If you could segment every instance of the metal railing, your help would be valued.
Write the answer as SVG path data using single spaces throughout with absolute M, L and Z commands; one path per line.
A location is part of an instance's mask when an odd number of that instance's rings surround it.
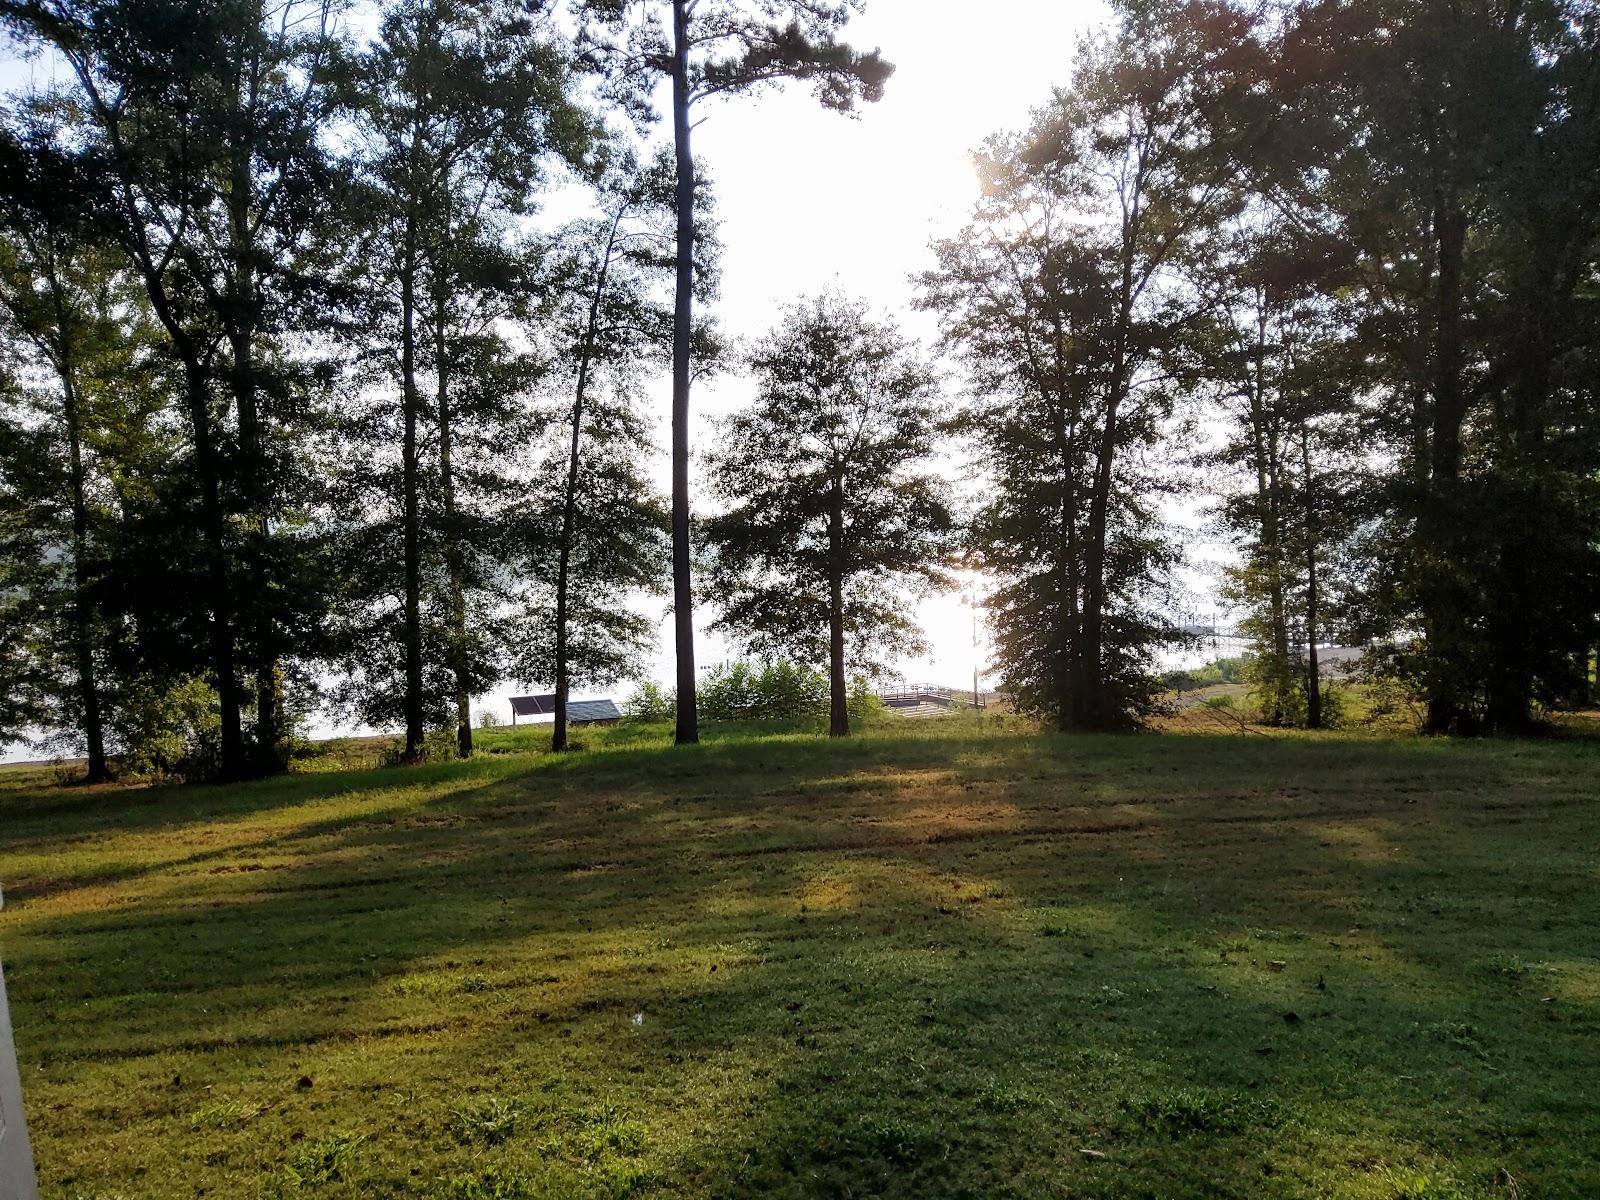
M 976 697 L 970 689 L 965 690 L 930 684 L 902 684 L 894 688 L 880 690 L 876 693 L 879 699 L 891 706 L 924 702 L 940 704 L 949 707 L 970 707 L 983 708 L 987 706 L 981 694 Z

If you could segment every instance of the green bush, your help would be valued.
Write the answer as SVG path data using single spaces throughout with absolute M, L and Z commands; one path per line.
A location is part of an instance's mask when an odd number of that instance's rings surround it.
M 698 693 L 700 713 L 708 719 L 718 721 L 749 720 L 791 720 L 814 718 L 827 712 L 829 690 L 827 678 L 820 671 L 779 660 L 754 668 L 742 662 L 711 669 L 701 679 Z
M 119 748 L 118 765 L 121 772 L 128 775 L 199 780 L 215 775 L 220 757 L 220 716 L 216 691 L 204 680 L 193 676 L 170 684 L 146 678 L 135 679 L 123 691 L 112 718 L 114 739 Z
M 736 662 L 710 668 L 702 674 L 697 691 L 699 716 L 711 721 L 825 721 L 829 711 L 830 689 L 825 672 L 781 659 L 759 664 Z M 671 720 L 675 715 L 675 691 L 652 681 L 643 682 L 624 706 L 625 716 L 640 721 Z M 881 715 L 886 710 L 864 675 L 852 678 L 848 698 L 849 717 L 853 724 L 863 724 Z
M 676 703 L 676 691 L 649 680 L 642 682 L 624 706 L 624 715 L 633 719 L 650 721 L 671 719 L 675 715 Z
M 854 726 L 864 725 L 888 713 L 888 708 L 872 688 L 871 681 L 864 676 L 858 676 L 852 678 L 848 704 L 849 719 Z

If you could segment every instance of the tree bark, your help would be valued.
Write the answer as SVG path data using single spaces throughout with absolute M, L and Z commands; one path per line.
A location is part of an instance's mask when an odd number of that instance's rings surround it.
M 1081 726 L 1104 730 L 1120 723 L 1120 715 L 1111 711 L 1103 655 L 1103 617 L 1106 592 L 1105 565 L 1111 491 L 1117 449 L 1119 406 L 1125 395 L 1127 374 L 1126 327 L 1132 303 L 1125 301 L 1120 319 L 1123 327 L 1107 388 L 1104 422 L 1096 457 L 1096 469 L 1091 491 L 1086 534 L 1084 578 L 1084 600 L 1080 659 L 1082 666 L 1078 716 Z
M 421 759 L 425 739 L 421 615 L 421 540 L 420 477 L 418 457 L 418 397 L 416 385 L 415 294 L 417 267 L 415 215 L 407 214 L 401 270 L 401 356 L 403 437 L 402 454 L 404 599 L 403 630 L 405 678 L 403 704 L 405 727 L 404 760 L 411 763 Z
M 1105 729 L 1119 723 L 1122 715 L 1111 711 L 1105 674 L 1103 616 L 1106 593 L 1105 564 L 1111 490 L 1118 439 L 1119 408 L 1128 391 L 1131 347 L 1131 328 L 1136 291 L 1134 261 L 1142 224 L 1142 184 L 1145 165 L 1142 156 L 1134 180 L 1126 186 L 1132 189 L 1125 199 L 1121 235 L 1119 292 L 1110 369 L 1106 384 L 1103 427 L 1096 456 L 1096 467 L 1090 495 L 1085 547 L 1084 596 L 1080 659 L 1082 667 L 1078 720 L 1088 728 Z
M 1055 674 L 1056 726 L 1062 733 L 1076 726 L 1075 661 L 1080 635 L 1078 513 L 1078 497 L 1075 477 L 1078 411 L 1066 352 L 1069 336 L 1075 340 L 1076 330 L 1063 329 L 1058 310 L 1052 313 L 1054 379 L 1039 377 L 1041 396 L 1050 405 L 1060 487 L 1055 573 L 1057 577 L 1056 634 L 1059 645 Z
M 556 591 L 555 640 L 556 671 L 552 751 L 561 752 L 568 748 L 568 706 L 570 687 L 568 623 L 569 619 L 570 570 L 576 520 L 576 501 L 581 469 L 581 433 L 587 389 L 602 303 L 618 231 L 627 206 L 619 204 L 608 233 L 588 311 L 580 353 L 574 396 L 568 466 L 564 490 Z
M 672 77 L 672 102 L 676 166 L 676 267 L 672 402 L 672 514 L 674 617 L 676 660 L 676 744 L 698 743 L 697 683 L 695 664 L 688 484 L 692 298 L 693 279 L 695 170 L 691 149 L 690 101 L 688 69 L 688 0 L 672 0 L 674 43 Z
M 447 301 L 442 288 L 436 288 L 434 298 L 434 337 L 437 419 L 439 423 L 439 457 L 441 493 L 444 511 L 446 558 L 451 616 L 451 665 L 455 680 L 455 700 L 457 716 L 457 756 L 468 759 L 473 751 L 469 670 L 466 658 L 467 634 L 463 559 L 454 490 L 452 452 L 452 421 L 449 398 L 449 367 L 447 345 Z
M 1317 522 L 1309 450 L 1309 430 L 1302 424 L 1301 433 L 1302 482 L 1304 502 L 1305 547 L 1307 575 L 1306 632 L 1308 662 L 1306 683 L 1308 728 L 1321 729 L 1323 724 L 1322 699 L 1317 642 L 1319 634 L 1319 589 L 1317 571 Z
M 1268 586 L 1270 633 L 1275 662 L 1273 670 L 1273 691 L 1270 710 L 1264 714 L 1269 724 L 1280 725 L 1286 720 L 1284 686 L 1290 670 L 1289 643 L 1284 582 L 1285 575 L 1280 516 L 1282 472 L 1276 423 L 1267 412 L 1265 396 L 1265 361 L 1266 321 L 1265 297 L 1257 295 L 1257 337 L 1254 355 L 1254 374 L 1250 388 L 1251 424 L 1257 481 L 1261 544 L 1266 563 Z
M 228 204 L 233 291 L 227 325 L 232 358 L 231 381 L 237 408 L 243 482 L 252 548 L 247 560 L 251 597 L 256 709 L 255 768 L 264 775 L 284 768 L 280 752 L 280 677 L 271 610 L 267 601 L 268 579 L 269 500 L 254 363 L 254 342 L 259 321 L 250 202 L 254 187 L 249 147 L 233 146 Z
M 95 615 L 86 566 L 87 540 L 87 513 L 85 473 L 82 457 L 82 419 L 75 377 L 75 363 L 70 347 L 66 312 L 60 296 L 59 283 L 51 278 L 62 345 L 59 366 L 63 392 L 65 425 L 68 439 L 73 537 L 73 618 L 74 652 L 79 698 L 82 705 L 87 758 L 86 783 L 104 783 L 110 777 L 105 753 L 101 701 L 94 665 L 94 635 Z
M 842 466 L 835 465 L 830 482 L 828 509 L 829 553 L 829 619 L 830 713 L 829 734 L 833 737 L 846 736 L 849 732 L 847 688 L 845 673 L 843 593 L 845 566 L 843 522 L 844 496 Z
M 191 349 L 184 357 L 185 388 L 201 485 L 202 516 L 207 552 L 207 583 L 211 596 L 212 619 L 210 633 L 213 668 L 220 706 L 220 778 L 236 781 L 247 773 L 242 734 L 240 689 L 236 673 L 235 636 L 226 545 L 226 522 L 220 489 L 220 467 L 210 420 L 207 373 Z
M 1425 519 L 1418 527 L 1422 537 L 1433 544 L 1423 548 L 1427 556 L 1450 558 L 1461 458 L 1461 430 L 1465 418 L 1466 400 L 1462 377 L 1464 342 L 1462 323 L 1462 288 L 1467 217 L 1453 191 L 1443 190 L 1435 216 L 1438 257 L 1435 299 L 1436 318 L 1433 375 L 1433 410 L 1429 491 Z M 1462 695 L 1457 678 L 1467 657 L 1465 615 L 1460 610 L 1463 600 L 1445 578 L 1435 578 L 1429 582 L 1427 610 L 1424 614 L 1430 657 L 1446 665 L 1443 679 L 1435 666 L 1427 703 L 1426 727 L 1430 732 L 1443 733 L 1459 729 L 1468 714 L 1468 697 Z

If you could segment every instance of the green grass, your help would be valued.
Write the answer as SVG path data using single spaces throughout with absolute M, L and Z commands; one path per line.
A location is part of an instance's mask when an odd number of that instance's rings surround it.
M 476 760 L 405 770 L 316 772 L 241 787 L 90 791 L 22 775 L 0 801 L 3 948 L 41 1183 L 46 1197 L 429 1197 L 486 1200 L 557 1196 L 1318 1197 L 1426 1200 L 1600 1196 L 1600 741 L 1458 743 L 1348 736 L 1060 738 L 993 719 L 882 726 L 847 742 L 747 730 L 674 751 L 659 727 L 583 731 L 587 751 L 558 758 L 535 751 L 536 732 L 493 730 Z

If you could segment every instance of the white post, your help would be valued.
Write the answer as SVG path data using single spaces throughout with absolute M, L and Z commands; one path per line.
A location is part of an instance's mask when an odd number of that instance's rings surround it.
M 37 1200 L 36 1182 L 30 1145 L 23 1117 L 20 1082 L 2 969 L 0 969 L 0 1196 L 7 1200 Z M 0 893 L 0 907 L 3 907 L 3 893 Z

